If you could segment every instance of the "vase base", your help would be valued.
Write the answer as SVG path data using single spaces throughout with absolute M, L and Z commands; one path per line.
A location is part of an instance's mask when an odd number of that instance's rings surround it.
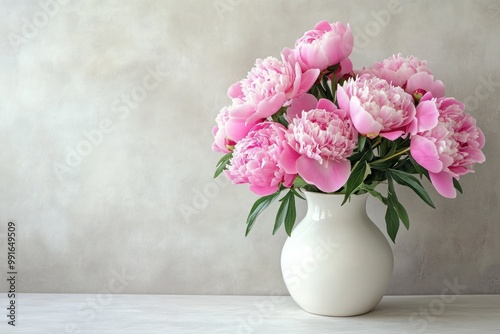
M 374 307 L 367 311 L 356 312 L 348 313 L 350 312 L 344 313 L 340 312 L 334 314 L 326 312 L 319 312 L 309 311 L 303 308 L 300 308 L 304 311 L 311 314 L 319 316 L 330 317 L 352 317 L 361 316 L 367 314 L 371 312 L 376 308 Z

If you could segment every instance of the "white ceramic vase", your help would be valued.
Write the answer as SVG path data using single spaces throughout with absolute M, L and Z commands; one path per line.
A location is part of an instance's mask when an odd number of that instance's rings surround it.
M 393 270 L 393 254 L 387 239 L 366 215 L 366 205 L 367 195 L 352 196 L 350 201 L 341 206 L 344 197 L 339 195 L 305 192 L 308 205 L 307 213 L 286 241 L 281 254 L 281 266 L 284 279 L 291 296 L 300 307 L 310 313 L 329 316 L 353 316 L 369 312 L 380 302 L 388 286 Z

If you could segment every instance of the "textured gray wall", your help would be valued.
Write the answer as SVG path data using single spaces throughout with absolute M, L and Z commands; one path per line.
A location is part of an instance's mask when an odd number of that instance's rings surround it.
M 18 289 L 27 292 L 102 292 L 200 294 L 255 294 L 286 293 L 279 267 L 280 252 L 285 238 L 283 231 L 271 237 L 275 206 L 263 216 L 249 237 L 244 237 L 244 219 L 255 198 L 244 186 L 229 186 L 225 180 L 213 181 L 211 177 L 219 155 L 211 152 L 211 127 L 220 108 L 230 102 L 225 93 L 228 86 L 246 75 L 256 57 L 276 56 L 319 20 L 351 22 L 358 46 L 352 57 L 355 67 L 367 66 L 394 53 L 413 54 L 428 61 L 436 76 L 445 83 L 448 94 L 466 101 L 486 135 L 486 163 L 477 167 L 477 173 L 462 178 L 465 194 L 454 200 L 444 200 L 428 187 L 438 209 L 433 210 L 402 189 L 400 199 L 407 204 L 412 222 L 410 231 L 401 230 L 394 251 L 396 264 L 389 294 L 436 294 L 446 287 L 446 280 L 468 286 L 462 293 L 500 293 L 499 153 L 500 105 L 500 1 L 403 1 L 390 16 L 376 14 L 390 9 L 389 1 L 240 1 L 236 0 L 194 1 L 178 0 L 120 1 L 54 1 L 44 10 L 37 1 L 2 0 L 0 6 L 0 267 L 5 271 L 6 222 L 13 220 L 18 224 Z M 380 227 L 382 219 L 373 201 L 369 210 Z M 0 281 L 0 290 L 6 290 L 5 280 Z M 132 95 L 141 102 L 126 101 Z M 89 145 L 85 133 L 95 141 Z

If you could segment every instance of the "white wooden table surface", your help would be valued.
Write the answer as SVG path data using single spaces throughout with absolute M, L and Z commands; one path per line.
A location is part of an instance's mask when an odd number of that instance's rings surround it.
M 306 334 L 327 333 L 368 333 L 372 334 L 411 333 L 473 333 L 477 334 L 490 333 L 500 334 L 500 295 L 452 296 L 386 296 L 374 311 L 362 316 L 343 318 L 328 317 L 313 315 L 302 311 L 290 297 L 250 296 L 184 296 L 162 295 L 97 295 L 75 294 L 18 294 L 16 302 L 16 327 L 7 325 L 6 309 L 9 301 L 5 293 L 0 298 L 0 308 L 4 310 L 0 326 L 0 334 L 19 333 L 55 334 L 70 333 L 174 333 L 222 333 L 226 334 L 273 333 L 302 333 Z

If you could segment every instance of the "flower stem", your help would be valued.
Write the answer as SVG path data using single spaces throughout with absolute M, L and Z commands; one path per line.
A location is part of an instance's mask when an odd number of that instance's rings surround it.
M 380 163 L 389 160 L 393 158 L 401 155 L 409 151 L 410 149 L 410 147 L 406 148 L 405 149 L 395 153 L 392 155 L 388 157 L 371 162 L 373 164 Z

